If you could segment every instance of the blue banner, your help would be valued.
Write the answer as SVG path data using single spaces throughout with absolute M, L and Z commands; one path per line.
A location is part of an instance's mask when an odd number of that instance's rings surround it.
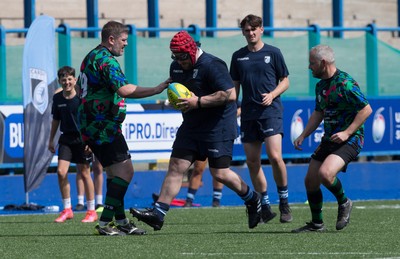
M 22 74 L 23 82 L 23 86 L 24 138 L 24 155 L 23 159 L 24 165 L 24 184 L 26 193 L 38 188 L 44 177 L 53 155 L 48 149 L 48 142 L 50 131 L 52 117 L 51 112 L 52 97 L 57 86 L 57 77 L 55 53 L 55 35 L 54 18 L 47 16 L 40 16 L 34 20 L 28 31 L 25 43 L 23 55 L 23 69 Z
M 127 104 L 127 116 L 122 126 L 122 131 L 127 141 L 131 153 L 135 161 L 144 161 L 155 162 L 169 158 L 176 132 L 182 121 L 181 114 L 171 109 L 165 109 L 163 105 Z M 373 112 L 365 123 L 365 144 L 361 154 L 365 156 L 386 155 L 400 155 L 400 97 L 388 98 L 379 98 L 369 99 Z M 284 124 L 283 157 L 288 159 L 303 158 L 309 158 L 320 142 L 324 132 L 322 123 L 303 143 L 303 151 L 295 150 L 292 143 L 295 138 L 303 131 L 314 108 L 314 101 L 311 97 L 307 99 L 284 99 Z M 0 160 L 4 163 L 14 163 L 22 161 L 23 155 L 23 130 L 22 111 L 21 106 L 0 106 L 0 115 L 3 119 L 4 129 L 3 156 Z M 233 159 L 239 161 L 245 161 L 245 156 L 241 140 L 237 138 L 234 145 Z M 263 147 L 262 158 L 267 159 L 265 149 Z M 238 127 L 240 127 L 240 119 L 238 119 Z

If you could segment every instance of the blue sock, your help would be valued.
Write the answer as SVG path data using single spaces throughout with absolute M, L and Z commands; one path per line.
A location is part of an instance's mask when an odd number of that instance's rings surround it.
M 257 196 L 255 192 L 251 190 L 249 186 L 247 186 L 247 190 L 245 194 L 241 195 L 239 193 L 239 195 L 242 199 L 243 201 L 244 199 L 245 203 L 249 203 L 255 201 L 256 201 Z
M 213 191 L 213 200 L 221 200 L 222 198 L 222 189 L 218 189 L 214 188 Z
M 283 186 L 283 187 L 278 186 L 277 188 L 280 201 L 281 204 L 287 204 L 288 202 L 288 188 L 287 186 Z
M 186 199 L 188 201 L 193 201 L 195 199 L 195 195 L 197 191 L 197 189 L 195 189 L 189 188 L 188 191 Z
M 269 207 L 270 203 L 268 193 L 266 190 L 265 192 L 261 193 L 262 197 L 261 200 L 261 204 L 264 205 L 268 205 Z

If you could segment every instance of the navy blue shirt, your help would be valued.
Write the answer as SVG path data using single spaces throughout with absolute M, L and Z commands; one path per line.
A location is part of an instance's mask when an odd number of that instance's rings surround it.
M 64 134 L 80 135 L 79 130 L 77 123 L 77 115 L 78 109 L 80 102 L 80 100 L 77 94 L 71 99 L 66 99 L 63 95 L 62 91 L 53 96 L 53 100 L 52 111 L 53 119 L 60 121 L 60 131 Z
M 236 102 L 230 102 L 226 104 L 218 107 L 194 109 L 186 113 L 182 113 L 183 121 L 177 133 L 177 137 L 188 137 L 197 140 L 209 142 L 232 140 L 237 137 Z M 222 60 L 210 54 L 203 52 L 203 54 L 199 57 L 192 70 L 183 70 L 176 60 L 172 62 L 170 68 L 170 75 L 173 81 L 184 85 L 197 96 L 205 96 L 220 91 L 225 91 L 234 88 L 226 63 Z
M 233 53 L 231 61 L 230 72 L 233 81 L 239 81 L 242 89 L 242 99 L 241 108 L 242 112 L 241 117 L 242 121 L 270 118 L 283 118 L 283 108 L 280 96 L 275 98 L 270 106 L 265 106 L 261 105 L 262 101 L 262 94 L 271 92 L 276 88 L 279 83 L 279 79 L 283 77 L 287 77 L 289 73 L 282 54 L 278 48 L 270 45 L 264 44 L 263 48 L 256 52 L 251 52 L 246 46 Z

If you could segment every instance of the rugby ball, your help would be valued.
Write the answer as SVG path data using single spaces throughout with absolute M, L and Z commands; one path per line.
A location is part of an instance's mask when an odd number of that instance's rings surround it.
M 180 108 L 176 105 L 181 101 L 177 98 L 190 98 L 191 96 L 191 92 L 183 85 L 179 83 L 172 83 L 168 85 L 167 93 L 169 102 L 175 109 L 179 109 Z

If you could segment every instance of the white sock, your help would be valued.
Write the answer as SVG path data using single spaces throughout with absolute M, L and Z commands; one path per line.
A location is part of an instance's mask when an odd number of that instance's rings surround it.
M 71 207 L 71 198 L 66 198 L 68 199 L 63 199 L 62 201 L 64 209 L 71 209 L 72 205 Z
M 103 195 L 95 195 L 96 204 L 101 205 L 103 205 Z
M 78 204 L 80 204 L 84 205 L 84 196 L 82 195 L 78 195 Z
M 90 210 L 95 210 L 95 201 L 93 200 L 87 200 L 87 208 L 88 212 Z

